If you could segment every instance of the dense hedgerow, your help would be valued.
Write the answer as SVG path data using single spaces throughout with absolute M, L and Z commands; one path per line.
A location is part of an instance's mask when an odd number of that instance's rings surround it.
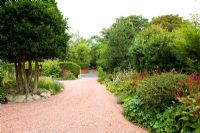
M 59 64 L 62 71 L 64 70 L 68 70 L 72 73 L 73 73 L 75 77 L 78 77 L 79 73 L 80 75 L 80 71 L 81 67 L 77 64 L 72 62 L 60 62 L 60 64 Z
M 77 78 L 80 73 L 80 66 L 75 63 L 71 62 L 60 62 L 57 60 L 45 60 L 42 64 L 42 75 L 45 76 L 51 77 L 59 79 L 73 79 Z
M 117 96 L 117 102 L 123 105 L 123 113 L 129 120 L 142 126 L 148 130 L 152 132 L 161 133 L 165 132 L 172 133 L 176 133 L 180 132 L 185 133 L 200 133 L 200 87 L 199 85 L 200 81 L 199 74 L 195 74 L 187 76 L 183 74 L 170 72 L 168 73 L 155 74 L 151 75 L 148 73 L 119 72 L 112 74 L 106 74 L 101 68 L 101 75 L 103 72 L 104 76 L 100 75 L 102 80 L 100 81 L 108 87 L 106 88 Z
M 176 102 L 177 102 L 177 97 L 176 99 L 177 94 L 183 93 L 184 92 L 184 88 L 181 83 L 185 78 L 186 77 L 184 74 L 172 73 L 162 73 L 161 75 L 157 75 L 157 74 L 144 79 L 138 82 L 136 88 L 136 95 L 142 99 L 146 105 L 152 106 L 153 107 L 158 108 L 162 110 Z

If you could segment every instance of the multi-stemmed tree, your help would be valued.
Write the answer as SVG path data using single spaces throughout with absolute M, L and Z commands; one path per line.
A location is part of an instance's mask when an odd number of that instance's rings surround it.
M 3 0 L 0 4 L 0 57 L 2 60 L 10 62 L 15 64 L 16 74 L 16 78 L 17 86 L 21 91 L 25 91 L 27 95 L 30 93 L 37 93 L 38 89 L 39 66 L 39 62 L 43 59 L 48 59 L 58 57 L 64 52 L 66 52 L 66 48 L 69 37 L 66 31 L 68 28 L 66 20 L 63 17 L 58 9 L 55 0 Z

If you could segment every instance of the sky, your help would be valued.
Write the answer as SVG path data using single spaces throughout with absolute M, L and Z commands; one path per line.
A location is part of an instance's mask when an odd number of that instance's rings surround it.
M 113 24 L 116 18 L 123 16 L 136 15 L 140 15 L 146 18 L 150 19 L 154 17 L 162 15 L 171 14 L 178 15 L 187 19 L 189 19 L 191 13 L 194 14 L 200 13 L 200 1 L 190 0 L 56 0 L 58 7 L 62 13 L 65 18 L 68 18 L 68 24 L 70 28 L 70 32 L 74 33 L 79 32 L 80 35 L 86 38 L 89 38 L 94 35 L 99 35 L 103 28 L 107 28 Z

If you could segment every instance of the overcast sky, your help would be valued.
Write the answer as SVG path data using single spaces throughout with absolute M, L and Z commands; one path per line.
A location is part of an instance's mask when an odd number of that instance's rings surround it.
M 104 28 L 108 27 L 114 22 L 115 18 L 122 16 L 137 15 L 141 15 L 146 18 L 150 19 L 157 16 L 168 14 L 180 14 L 178 15 L 185 17 L 183 18 L 188 18 L 191 13 L 195 14 L 200 13 L 200 2 L 196 2 L 195 0 L 56 0 L 58 5 L 58 7 L 61 11 L 64 17 L 69 19 L 68 22 L 69 27 L 70 25 L 70 30 L 71 32 L 78 31 L 83 37 L 88 38 L 92 36 L 93 35 L 98 35 L 99 32 Z

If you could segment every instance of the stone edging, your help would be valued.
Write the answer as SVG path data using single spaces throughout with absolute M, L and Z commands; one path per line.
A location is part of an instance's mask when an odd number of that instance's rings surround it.
M 21 103 L 35 101 L 42 99 L 45 99 L 50 97 L 51 95 L 49 91 L 44 91 L 46 92 L 41 92 L 40 94 L 28 95 L 26 98 L 26 95 L 18 95 L 14 96 L 10 94 L 6 96 L 8 102 L 13 103 Z

